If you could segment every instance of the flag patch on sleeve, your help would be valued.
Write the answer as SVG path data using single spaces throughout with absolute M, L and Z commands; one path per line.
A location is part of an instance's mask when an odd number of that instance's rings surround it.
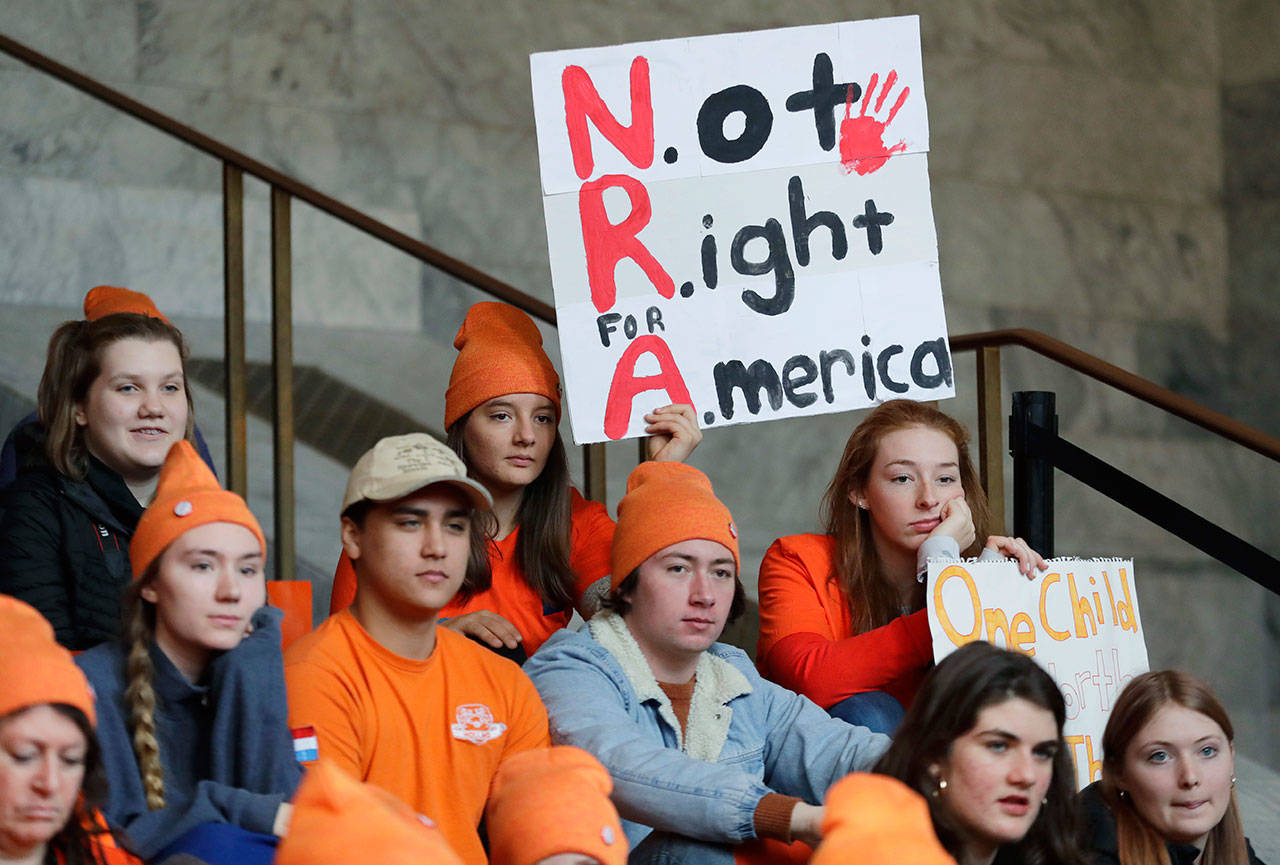
M 301 763 L 317 761 L 318 757 L 318 740 L 314 728 L 309 726 L 291 729 L 295 758 Z

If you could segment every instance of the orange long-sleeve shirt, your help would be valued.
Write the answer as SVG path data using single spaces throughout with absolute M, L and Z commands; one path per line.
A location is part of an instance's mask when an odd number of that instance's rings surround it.
M 903 616 L 882 627 L 854 635 L 849 606 L 833 577 L 835 540 L 828 535 L 804 534 L 781 538 L 770 546 L 762 562 L 758 583 L 761 623 L 756 658 L 761 674 L 827 708 L 854 694 L 875 690 L 886 691 L 905 706 L 909 706 L 933 658 L 926 610 Z

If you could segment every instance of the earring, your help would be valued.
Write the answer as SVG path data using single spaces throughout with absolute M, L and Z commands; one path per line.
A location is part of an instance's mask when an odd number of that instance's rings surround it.
M 1042 806 L 1047 806 L 1048 802 L 1048 799 L 1047 794 L 1042 800 Z
M 1124 790 L 1118 790 L 1118 796 L 1122 799 L 1128 798 L 1128 791 Z
M 1236 782 L 1237 780 L 1234 774 L 1231 778 L 1231 787 L 1233 790 L 1236 786 Z
M 937 787 L 935 789 L 931 794 L 934 798 L 938 797 L 941 793 L 947 789 L 947 783 L 945 778 L 939 778 Z
M 858 508 L 863 510 L 867 510 L 867 504 L 865 499 L 859 499 L 857 504 Z

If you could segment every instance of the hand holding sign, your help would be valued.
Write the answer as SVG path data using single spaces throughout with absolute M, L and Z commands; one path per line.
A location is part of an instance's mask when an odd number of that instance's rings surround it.
M 1033 579 L 1038 572 L 1042 572 L 1048 568 L 1048 563 L 1039 553 L 1034 550 L 1020 537 L 992 536 L 988 537 L 985 548 L 999 553 L 1007 558 L 1015 559 L 1018 563 L 1020 572 L 1029 579 Z
M 645 415 L 646 426 L 645 431 L 649 436 L 646 445 L 648 459 L 655 461 L 669 461 L 684 462 L 701 441 L 702 437 L 692 405 L 666 405 Z

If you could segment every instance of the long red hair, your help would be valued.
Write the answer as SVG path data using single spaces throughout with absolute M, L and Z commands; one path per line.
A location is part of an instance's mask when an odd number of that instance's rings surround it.
M 885 577 L 872 537 L 869 512 L 859 508 L 850 500 L 850 491 L 865 489 L 883 436 L 900 429 L 918 426 L 935 429 L 947 435 L 956 444 L 960 478 L 976 531 L 976 543 L 962 554 L 974 556 L 988 535 L 990 518 L 987 501 L 969 452 L 969 434 L 962 424 L 932 406 L 921 402 L 900 399 L 884 403 L 873 410 L 855 429 L 847 442 L 838 468 L 824 495 L 822 513 L 826 533 L 835 539 L 835 569 L 832 575 L 850 606 L 854 631 L 859 634 L 884 625 L 900 615 L 897 593 Z M 913 607 L 923 607 L 923 589 L 921 585 Z

